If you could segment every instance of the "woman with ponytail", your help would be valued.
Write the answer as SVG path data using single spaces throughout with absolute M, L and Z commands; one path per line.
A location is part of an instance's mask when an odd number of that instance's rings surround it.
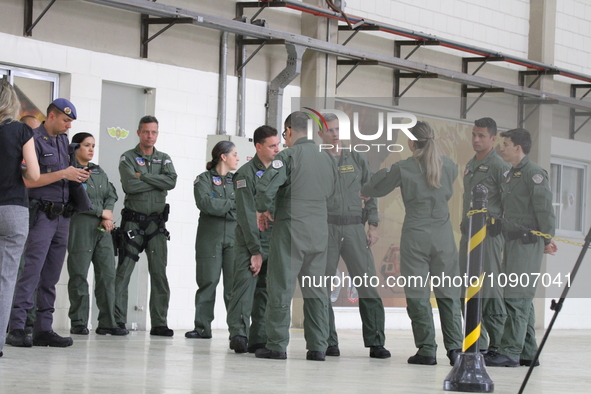
M 211 338 L 211 323 L 214 318 L 214 305 L 217 285 L 223 270 L 224 300 L 227 309 L 230 299 L 232 285 L 234 258 L 234 233 L 236 225 L 236 210 L 235 197 L 231 171 L 235 171 L 238 167 L 239 158 L 234 143 L 227 141 L 219 141 L 212 150 L 212 160 L 207 163 L 206 167 L 207 171 L 199 175 L 194 182 L 194 197 L 200 213 L 196 242 L 196 279 L 198 287 L 195 298 L 195 329 L 184 334 L 186 338 Z
M 374 174 L 368 183 L 362 187 L 361 194 L 365 197 L 381 197 L 400 187 L 406 211 L 400 243 L 401 274 L 406 280 L 405 292 L 407 303 L 407 311 L 412 323 L 412 327 L 417 353 L 408 359 L 409 364 L 435 365 L 437 348 L 430 296 L 431 288 L 430 278 L 459 277 L 458 255 L 449 213 L 448 202 L 453 192 L 453 184 L 458 174 L 457 164 L 447 157 L 442 155 L 438 146 L 434 139 L 434 131 L 428 123 L 420 121 L 410 130 L 417 140 L 409 140 L 409 148 L 413 152 L 412 156 Z M 462 333 L 460 294 L 461 287 L 457 287 L 448 281 L 433 287 L 437 300 L 445 346 L 451 366 L 455 363 L 456 356 L 461 352 L 463 338 Z M 409 278 L 421 278 L 416 281 Z

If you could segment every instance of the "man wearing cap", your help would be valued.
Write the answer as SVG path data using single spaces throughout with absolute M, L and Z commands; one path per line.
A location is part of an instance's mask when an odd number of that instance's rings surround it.
M 70 337 L 62 337 L 52 330 L 53 315 L 56 293 L 56 285 L 60 276 L 67 246 L 70 219 L 64 216 L 68 211 L 67 207 L 70 197 L 69 181 L 83 183 L 90 177 L 87 171 L 69 165 L 69 142 L 66 133 L 77 116 L 75 106 L 69 101 L 59 97 L 48 106 L 46 122 L 34 130 L 34 139 L 41 172 L 39 180 L 35 182 L 26 181 L 30 203 L 30 229 L 24 252 L 25 265 L 16 286 L 13 306 L 9 323 L 9 333 L 5 342 L 11 345 L 22 347 L 41 346 L 64 347 L 70 346 L 74 343 Z M 36 319 L 34 326 L 32 339 L 24 332 L 27 310 L 32 309 L 36 290 Z
M 138 127 L 139 144 L 133 149 L 125 152 L 120 158 L 119 169 L 122 185 L 125 195 L 121 226 L 124 231 L 125 247 L 120 253 L 115 286 L 115 320 L 120 328 L 126 328 L 128 300 L 128 288 L 133 270 L 141 252 L 146 251 L 151 282 L 151 291 L 149 304 L 151 321 L 150 335 L 173 337 L 174 333 L 167 325 L 167 315 L 170 293 L 166 272 L 167 258 L 167 241 L 169 234 L 165 227 L 168 217 L 169 207 L 166 203 L 166 196 L 176 185 L 177 175 L 169 155 L 156 149 L 155 144 L 159 135 L 158 120 L 153 116 L 145 116 L 140 119 Z

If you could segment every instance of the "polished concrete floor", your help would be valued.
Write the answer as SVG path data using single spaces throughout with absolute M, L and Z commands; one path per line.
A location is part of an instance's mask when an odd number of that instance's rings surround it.
M 387 347 L 392 353 L 392 358 L 383 360 L 369 359 L 367 349 L 363 348 L 360 331 L 344 330 L 340 332 L 341 357 L 328 357 L 326 362 L 306 361 L 303 330 L 293 329 L 287 361 L 257 359 L 251 354 L 235 354 L 228 348 L 227 331 L 214 331 L 214 339 L 184 339 L 184 331 L 177 331 L 174 338 L 151 337 L 145 332 L 133 332 L 127 337 L 99 336 L 93 333 L 88 336 L 74 336 L 74 345 L 69 348 L 17 348 L 5 346 L 4 357 L 0 358 L 0 393 L 12 394 L 39 393 L 155 393 L 177 394 L 186 393 L 365 393 L 432 393 L 443 392 L 442 385 L 450 369 L 444 350 L 440 347 L 437 366 L 408 365 L 405 360 L 415 352 L 410 331 L 387 330 Z M 573 330 L 557 330 L 552 333 L 541 359 L 542 365 L 535 369 L 525 393 L 589 393 L 591 389 L 591 375 L 588 370 L 591 359 L 591 331 Z M 525 367 L 513 368 L 488 368 L 489 373 L 494 382 L 496 393 L 517 393 L 527 371 Z

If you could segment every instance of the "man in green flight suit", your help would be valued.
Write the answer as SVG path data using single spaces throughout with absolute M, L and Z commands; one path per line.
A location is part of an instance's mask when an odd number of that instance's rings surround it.
M 336 176 L 336 167 L 326 152 L 322 152 L 316 144 L 307 138 L 308 115 L 298 111 L 289 115 L 285 121 L 284 137 L 289 148 L 279 153 L 256 186 L 257 192 L 255 203 L 260 230 L 266 230 L 269 220 L 275 221 L 270 242 L 267 272 L 268 288 L 268 302 L 265 317 L 268 340 L 265 348 L 258 349 L 255 353 L 256 358 L 287 359 L 286 349 L 289 342 L 290 310 L 296 279 L 299 279 L 304 299 L 304 329 L 308 352 L 306 359 L 324 361 L 328 335 L 328 301 L 325 278 L 328 236 L 327 201 L 333 193 Z M 275 214 L 271 217 L 270 208 L 275 200 Z
M 122 185 L 125 195 L 121 226 L 124 232 L 125 242 L 125 250 L 119 257 L 116 278 L 116 295 L 115 318 L 119 327 L 124 328 L 127 321 L 128 289 L 131 275 L 141 252 L 145 250 L 148 260 L 148 269 L 151 280 L 151 291 L 149 304 L 151 320 L 151 328 L 150 335 L 173 336 L 174 332 L 167 325 L 167 315 L 170 293 L 166 272 L 167 258 L 167 241 L 169 234 L 165 227 L 169 210 L 166 198 L 168 191 L 175 187 L 177 178 L 170 156 L 154 147 L 158 137 L 158 120 L 152 116 L 145 116 L 140 119 L 137 132 L 140 142 L 134 149 L 125 152 L 120 158 L 119 169 Z
M 498 218 L 502 216 L 501 188 L 510 169 L 510 165 L 497 154 L 494 145 L 496 141 L 497 129 L 496 121 L 487 117 L 476 120 L 472 132 L 472 145 L 476 155 L 467 163 L 463 180 L 464 188 L 462 221 L 460 226 L 461 234 L 459 256 L 460 260 L 460 271 L 462 275 L 467 272 L 467 254 L 469 238 L 469 220 L 467 213 L 471 210 L 472 190 L 476 185 L 481 184 L 487 188 L 488 192 L 487 198 L 488 202 L 487 208 L 491 215 Z M 485 280 L 482 289 L 482 328 L 479 343 L 480 350 L 487 351 L 498 351 L 503 331 L 506 315 L 503 298 L 503 290 L 495 283 L 490 281 L 490 274 L 495 279 L 502 271 L 502 257 L 504 240 L 501 234 L 501 221 L 492 219 L 487 228 L 487 235 L 484 241 L 484 256 L 483 269 Z
M 253 135 L 253 140 L 256 150 L 256 155 L 236 172 L 234 178 L 237 218 L 237 222 L 235 242 L 235 262 L 231 300 L 228 308 L 227 321 L 231 338 L 230 347 L 237 353 L 253 353 L 258 349 L 264 347 L 267 341 L 264 318 L 267 301 L 266 279 L 267 273 L 267 264 L 271 226 L 266 231 L 260 231 L 257 224 L 255 204 L 256 185 L 279 152 L 280 141 L 277 130 L 272 127 L 264 125 L 256 129 Z
M 371 248 L 379 238 L 377 231 L 378 223 L 377 204 L 375 199 L 371 198 L 362 207 L 362 200 L 359 195 L 362 185 L 368 182 L 372 174 L 367 160 L 363 154 L 353 151 L 348 147 L 344 147 L 339 137 L 339 121 L 335 114 L 324 114 L 326 126 L 317 132 L 323 143 L 321 147 L 327 150 L 338 169 L 338 173 L 335 192 L 329 201 L 328 210 L 329 237 L 327 257 L 327 276 L 335 275 L 341 254 L 351 277 L 377 276 Z M 384 332 L 385 320 L 384 307 L 376 287 L 368 286 L 357 287 L 359 294 L 359 310 L 362 322 L 364 345 L 370 348 L 370 358 L 391 358 L 390 352 L 384 348 L 385 336 Z M 326 356 L 340 356 L 334 313 L 329 299 L 329 336 Z M 367 213 L 368 231 L 365 235 L 365 223 L 363 210 Z M 328 288 L 329 296 L 332 291 Z
M 503 157 L 512 167 L 502 187 L 502 193 L 505 223 L 502 230 L 506 241 L 504 253 L 504 272 L 507 276 L 514 275 L 518 277 L 539 274 L 544 253 L 553 254 L 558 250 L 553 240 L 540 238 L 522 227 L 554 236 L 555 228 L 555 217 L 552 205 L 552 196 L 546 171 L 528 158 L 532 143 L 530 133 L 524 129 L 513 129 L 500 134 L 505 139 L 501 148 Z M 533 300 L 536 290 L 534 283 L 534 276 L 529 276 L 528 286 L 504 287 L 504 293 L 507 315 L 503 334 L 498 352 L 490 352 L 485 355 L 486 366 L 498 366 L 515 367 L 521 365 L 530 366 L 537 349 L 534 326 L 535 318 Z

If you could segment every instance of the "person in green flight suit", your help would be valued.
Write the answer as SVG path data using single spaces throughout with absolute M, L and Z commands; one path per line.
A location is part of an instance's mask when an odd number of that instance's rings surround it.
M 196 204 L 200 211 L 196 240 L 196 279 L 198 287 L 195 297 L 195 311 L 194 330 L 185 333 L 185 338 L 212 338 L 211 323 L 214 318 L 214 309 L 216 288 L 223 270 L 224 300 L 227 311 L 230 300 L 234 267 L 234 245 L 236 222 L 236 210 L 235 195 L 231 171 L 235 171 L 238 167 L 239 158 L 234 143 L 230 141 L 219 141 L 212 150 L 212 160 L 207 163 L 205 172 L 201 173 L 194 181 L 194 195 Z
M 328 210 L 329 238 L 327 256 L 327 276 L 332 276 L 336 274 L 341 254 L 351 277 L 377 276 L 371 248 L 379 238 L 377 231 L 378 223 L 377 203 L 375 199 L 369 199 L 364 206 L 359 194 L 362 185 L 368 182 L 372 174 L 366 157 L 361 153 L 351 151 L 351 147 L 344 147 L 339 137 L 339 121 L 335 114 L 324 114 L 326 126 L 317 132 L 323 143 L 322 147 L 326 149 L 338 167 L 338 174 L 335 193 L 329 201 Z M 362 286 L 357 288 L 359 295 L 359 310 L 362 322 L 364 345 L 370 348 L 370 358 L 391 358 L 390 352 L 384 348 L 385 338 L 384 330 L 385 322 L 384 307 L 376 287 Z M 326 356 L 340 356 L 333 308 L 329 299 L 329 316 L 330 332 Z M 367 212 L 368 228 L 365 234 L 365 224 L 363 211 Z M 328 294 L 332 293 L 328 288 Z
M 155 145 L 159 134 L 157 118 L 151 116 L 145 116 L 140 119 L 137 132 L 140 142 L 134 149 L 124 152 L 120 159 L 119 170 L 125 196 L 121 227 L 124 231 L 125 249 L 120 253 L 116 276 L 116 297 L 115 318 L 119 327 L 124 328 L 127 320 L 128 294 L 128 287 L 133 270 L 141 252 L 145 250 L 148 260 L 148 269 L 151 280 L 151 291 L 149 304 L 151 320 L 150 335 L 161 336 L 173 336 L 174 332 L 167 325 L 167 315 L 170 296 L 170 290 L 166 274 L 167 258 L 167 242 L 169 235 L 164 223 L 168 220 L 169 207 L 166 203 L 166 196 L 176 185 L 177 175 L 171 159 L 169 155 L 156 149 Z
M 256 186 L 255 206 L 260 230 L 266 230 L 269 221 L 274 221 L 269 250 L 269 263 L 267 268 L 268 296 L 265 324 L 268 339 L 265 347 L 255 351 L 256 358 L 287 359 L 286 349 L 289 342 L 290 306 L 294 293 L 296 279 L 300 281 L 304 302 L 304 332 L 308 351 L 306 360 L 324 361 L 328 342 L 328 299 L 325 279 L 328 236 L 327 203 L 334 190 L 336 167 L 331 158 L 307 137 L 307 114 L 297 111 L 289 115 L 284 123 L 285 129 L 282 135 L 289 148 L 279 153 Z M 275 205 L 274 217 L 269 211 L 274 201 Z
M 267 337 L 264 325 L 264 317 L 267 301 L 266 277 L 269 242 L 271 231 L 271 226 L 265 231 L 258 230 L 254 197 L 256 193 L 256 185 L 279 152 L 280 142 L 277 130 L 273 127 L 264 125 L 254 130 L 253 139 L 256 151 L 256 155 L 236 172 L 233 179 L 236 196 L 236 205 L 237 219 L 235 249 L 235 261 L 231 299 L 228 309 L 227 319 L 230 335 L 230 348 L 237 353 L 252 353 L 266 345 Z
M 488 189 L 487 201 L 487 209 L 491 215 L 498 218 L 502 216 L 501 187 L 510 168 L 509 164 L 502 159 L 496 152 L 494 145 L 496 141 L 497 129 L 496 122 L 491 118 L 486 117 L 476 120 L 472 132 L 472 145 L 476 154 L 466 165 L 463 181 L 464 186 L 463 203 L 459 257 L 461 274 L 467 273 L 467 256 L 469 237 L 469 220 L 467 213 L 471 210 L 472 190 L 478 184 L 484 185 Z M 506 315 L 503 298 L 503 289 L 490 282 L 491 276 L 495 279 L 502 270 L 502 260 L 504 240 L 501 234 L 501 220 L 492 220 L 487 226 L 487 233 L 484 242 L 484 254 L 483 269 L 485 281 L 482 288 L 482 326 L 479 347 L 481 351 L 498 351 L 503 331 Z
M 110 183 L 106 173 L 97 165 L 90 162 L 94 156 L 95 140 L 91 133 L 82 132 L 74 135 L 71 142 L 80 144 L 80 148 L 75 152 L 78 168 L 86 168 L 90 173 L 89 179 L 83 184 L 94 208 L 86 213 L 75 214 L 70 221 L 70 234 L 68 240 L 68 250 L 67 267 L 69 276 L 68 285 L 68 291 L 70 303 L 69 315 L 72 334 L 86 335 L 90 332 L 87 327 L 89 315 L 89 292 L 87 278 L 91 260 L 94 264 L 95 280 L 95 291 L 96 301 L 99 311 L 96 333 L 100 335 L 127 335 L 130 331 L 117 326 L 114 315 L 115 301 L 115 277 L 116 269 L 113 244 L 110 232 L 114 229 L 113 216 L 114 205 L 117 200 L 116 188 Z
M 555 218 L 547 172 L 528 157 L 532 144 L 531 136 L 528 130 L 517 128 L 499 134 L 504 138 L 501 150 L 504 159 L 512 166 L 502 186 L 502 194 L 504 213 L 503 233 L 505 238 L 504 261 L 504 272 L 507 276 L 514 275 L 520 277 L 540 273 L 543 254 L 553 254 L 558 250 L 553 240 L 538 237 L 532 233 L 521 228 L 516 225 L 554 236 L 555 230 Z M 537 351 L 534 326 L 535 318 L 533 303 L 536 287 L 531 276 L 527 286 L 504 287 L 504 299 L 507 315 L 498 352 L 490 352 L 485 355 L 486 366 L 497 366 L 516 367 L 520 365 L 530 366 Z
M 459 276 L 458 255 L 449 213 L 448 203 L 453 193 L 453 183 L 458 174 L 457 165 L 449 158 L 441 154 L 439 148 L 434 140 L 434 131 L 428 123 L 420 121 L 410 130 L 417 140 L 409 140 L 409 148 L 414 154 L 407 159 L 397 162 L 373 175 L 370 181 L 362 187 L 361 193 L 364 198 L 384 196 L 400 186 L 406 212 L 402 230 L 400 251 L 401 259 L 401 275 L 407 279 L 405 290 L 408 314 L 411 320 L 415 344 L 418 349 L 417 353 L 408 359 L 409 364 L 435 365 L 437 348 L 430 296 L 428 277 Z M 460 288 L 452 285 L 434 287 L 447 355 L 452 365 L 461 349 L 463 340 L 461 315 Z M 421 279 L 412 281 L 412 277 Z

